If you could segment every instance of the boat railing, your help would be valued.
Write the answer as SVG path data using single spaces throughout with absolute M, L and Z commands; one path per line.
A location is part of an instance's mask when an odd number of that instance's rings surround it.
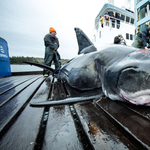
M 115 28 L 120 29 L 121 23 L 131 24 L 129 23 L 128 23 L 122 20 L 112 16 L 108 16 L 106 20 L 105 16 L 104 14 L 103 19 L 103 25 L 102 25 L 100 20 L 99 23 L 97 25 L 98 28 L 100 24 L 101 26 L 102 27 L 107 26 L 111 28 Z
M 105 19 L 105 15 L 103 18 L 104 20 L 104 24 L 102 25 L 107 26 L 108 26 L 112 28 L 116 28 L 119 29 L 120 27 L 120 22 L 121 20 L 112 16 L 109 16 L 107 21 L 106 17 Z

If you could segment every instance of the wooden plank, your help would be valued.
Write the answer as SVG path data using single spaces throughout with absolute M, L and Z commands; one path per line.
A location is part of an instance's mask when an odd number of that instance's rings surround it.
M 0 78 L 0 85 L 4 83 L 6 83 L 14 80 L 18 80 L 18 77 L 14 76 L 9 76 L 11 77 Z
M 38 76 L 31 76 L 33 77 L 29 76 L 28 77 L 20 78 L 19 79 L 8 83 L 3 85 L 4 86 L 0 86 L 0 95 L 1 95 L 15 87 L 29 80 L 29 79 L 37 77 Z
M 12 82 L 15 82 L 24 78 L 29 77 L 36 76 L 34 75 L 26 75 L 22 76 L 12 76 L 0 79 L 0 87 L 6 84 L 8 84 Z
M 1 107 L 14 97 L 20 93 L 20 92 L 26 88 L 31 84 L 37 80 L 37 79 L 41 77 L 42 76 L 38 76 L 38 77 L 32 79 L 28 81 L 23 83 L 16 87 L 12 89 L 7 92 L 3 93 L 5 94 L 0 95 L 0 107 Z
M 123 105 L 129 109 L 130 109 L 135 112 L 139 114 L 140 115 L 141 115 L 146 118 L 150 120 L 150 107 L 149 106 L 145 107 L 147 106 L 138 106 L 130 104 L 122 103 L 119 104 Z
M 23 72 L 12 72 L 12 75 L 15 76 L 28 75 L 35 75 L 39 74 L 42 75 L 43 73 L 43 71 L 27 71 Z
M 69 106 L 60 106 L 56 107 L 51 107 L 50 109 L 48 121 L 46 129 L 46 133 L 44 141 L 43 148 L 41 149 L 46 150 L 50 149 L 53 150 L 81 150 L 83 149 L 81 144 L 78 138 L 78 137 L 74 123 L 74 122 L 71 115 L 69 108 Z
M 0 88 L 7 85 L 20 81 L 20 80 L 29 78 L 37 76 L 38 75 L 27 75 L 29 76 L 25 75 L 27 76 L 19 76 L 15 79 L 8 80 L 10 79 L 8 77 L 7 81 L 3 82 L 5 83 L 1 82 L 0 83 Z
M 0 148 L 1 149 L 10 150 L 8 149 L 21 150 L 25 150 L 30 149 L 30 150 L 34 149 L 35 145 L 36 145 L 36 141 L 39 131 L 40 128 L 44 110 L 43 106 L 42 108 L 34 108 L 29 106 L 29 104 L 28 104 L 20 115 L 8 131 L 3 137 L 1 141 Z M 35 94 L 31 101 L 38 102 L 49 99 L 48 98 L 49 92 L 51 84 L 51 79 L 49 78 L 45 81 L 44 81 L 38 90 Z M 33 92 L 32 87 L 37 87 L 36 82 L 26 89 L 32 90 L 32 94 Z M 44 77 L 42 80 L 40 79 L 39 83 L 44 79 Z M 23 99 L 20 99 L 20 101 L 23 101 Z
M 0 109 L 0 137 L 3 134 L 14 120 L 20 113 L 33 95 L 36 90 L 41 83 L 43 82 L 44 78 L 40 78 L 37 80 L 25 89 L 19 94 L 12 99 L 2 107 Z
M 144 117 L 122 105 L 119 105 L 121 104 L 114 101 L 110 100 L 107 98 L 103 98 L 102 100 L 98 102 L 98 104 L 99 108 L 103 110 L 108 116 L 118 123 L 119 126 L 118 127 L 120 126 L 120 128 L 124 129 L 126 135 L 127 133 L 128 135 L 128 137 L 135 142 L 137 141 L 137 143 L 140 149 L 150 149 L 150 138 L 148 138 L 150 134 L 150 120 Z
M 99 150 L 97 149 L 103 150 L 116 149 L 114 150 L 132 149 L 132 150 L 137 148 L 119 131 L 105 116 L 102 112 L 98 109 L 90 102 L 85 102 L 87 103 L 82 103 L 76 104 L 74 105 L 77 113 L 82 124 L 84 130 L 88 137 L 90 142 L 93 146 L 95 150 Z
M 20 81 L 20 78 L 17 78 L 19 79 L 9 81 L 2 83 L 0 83 L 0 89 L 4 87 L 15 83 L 16 82 Z M 22 79 L 22 78 L 21 77 L 21 79 Z
M 74 150 L 78 149 L 83 150 L 82 145 L 79 140 L 78 137 L 72 116 L 70 111 L 69 106 L 59 106 L 57 107 L 50 107 L 48 120 L 47 123 L 44 140 L 43 147 L 42 149 L 45 150 L 49 149 L 56 150 L 60 149 L 63 150 Z M 57 79 L 55 79 L 54 82 L 51 95 L 52 97 L 52 99 L 61 99 L 66 97 L 66 95 L 64 87 L 62 83 L 57 81 Z

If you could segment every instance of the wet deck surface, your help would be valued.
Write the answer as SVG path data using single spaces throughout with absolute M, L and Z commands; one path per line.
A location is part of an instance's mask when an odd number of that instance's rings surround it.
M 29 102 L 39 102 L 51 99 L 61 99 L 70 96 L 74 96 L 81 93 L 80 91 L 71 89 L 66 83 L 59 82 L 51 76 L 46 78 L 41 75 L 24 75 L 22 76 L 14 76 L 0 79 L 0 150 L 61 150 L 107 150 L 111 149 L 118 150 L 129 149 L 133 150 L 138 149 L 150 149 L 150 107 L 139 106 L 135 106 L 119 102 L 112 101 L 107 98 L 103 97 L 100 99 L 83 102 L 72 105 L 66 105 L 51 107 L 30 107 Z

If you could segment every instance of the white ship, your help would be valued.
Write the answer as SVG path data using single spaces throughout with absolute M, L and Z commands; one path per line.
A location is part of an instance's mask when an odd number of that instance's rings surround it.
M 97 47 L 105 45 L 112 44 L 114 41 L 114 37 L 120 34 L 124 37 L 125 40 L 127 45 L 132 45 L 134 37 L 135 32 L 134 19 L 135 16 L 133 12 L 131 11 L 122 9 L 115 6 L 111 4 L 104 4 L 104 5 L 97 16 L 95 20 L 95 27 L 93 33 L 93 42 L 95 45 Z M 106 12 L 108 12 L 109 20 L 110 21 L 106 20 L 105 16 Z M 103 28 L 102 25 L 101 27 L 100 16 L 103 17 Z M 118 19 L 116 18 L 119 13 L 120 19 Z M 114 17 L 112 17 L 112 14 L 114 14 Z M 107 26 L 106 24 L 107 21 Z M 113 23 L 112 21 L 113 19 Z

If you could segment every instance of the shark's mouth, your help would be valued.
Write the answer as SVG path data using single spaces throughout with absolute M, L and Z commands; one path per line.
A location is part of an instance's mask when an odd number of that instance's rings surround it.
M 119 94 L 120 99 L 124 100 L 136 105 L 146 105 L 150 104 L 150 73 L 147 71 L 140 70 L 139 68 L 134 67 L 130 67 L 128 68 L 124 68 L 126 69 L 122 70 L 119 76 L 117 84 L 117 87 Z
M 120 89 L 120 94 L 119 95 L 122 99 L 127 101 L 133 104 L 138 105 L 146 105 L 150 104 L 150 89 L 139 91 L 133 93 L 131 92 L 125 92 L 124 90 Z

